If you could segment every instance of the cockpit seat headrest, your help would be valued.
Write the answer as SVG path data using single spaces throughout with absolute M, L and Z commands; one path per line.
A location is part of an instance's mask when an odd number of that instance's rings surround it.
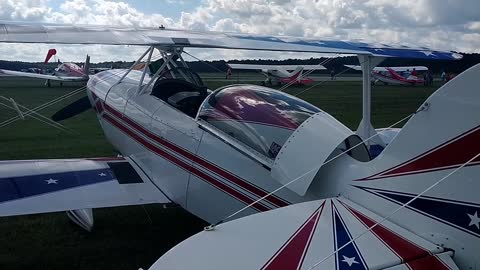
M 181 79 L 160 79 L 156 81 L 151 94 L 167 102 L 169 98 L 177 93 L 184 92 L 195 92 L 202 96 L 207 96 L 207 88 L 202 86 L 198 86 L 196 85 Z
M 160 79 L 156 81 L 152 91 L 151 95 L 155 96 L 160 99 L 190 116 L 193 118 L 195 117 L 199 107 L 203 101 L 208 95 L 207 88 L 203 86 L 198 86 L 184 80 L 178 79 Z

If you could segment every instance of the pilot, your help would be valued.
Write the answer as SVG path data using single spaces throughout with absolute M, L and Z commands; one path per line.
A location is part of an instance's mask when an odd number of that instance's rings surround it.
M 417 72 L 415 68 L 414 67 L 411 73 L 412 76 L 417 76 Z

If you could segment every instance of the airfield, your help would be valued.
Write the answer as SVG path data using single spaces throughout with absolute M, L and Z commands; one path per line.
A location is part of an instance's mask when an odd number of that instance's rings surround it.
M 129 269 L 147 268 L 165 252 L 182 240 L 203 229 L 204 222 L 177 207 L 164 207 L 156 205 L 103 209 L 94 210 L 95 226 L 93 233 L 87 233 L 71 223 L 65 213 L 46 214 L 4 218 L 0 218 L 0 269 Z M 32 119 L 16 122 L 0 128 L 0 160 L 48 158 L 71 158 L 113 156 L 117 154 L 105 139 L 93 111 L 89 111 L 61 123 L 79 134 L 69 134 Z M 338 78 L 331 82 L 327 76 L 313 76 L 320 84 L 303 93 L 308 86 L 291 86 L 285 91 L 293 95 L 302 92 L 299 97 L 317 106 L 335 117 L 351 129 L 355 129 L 360 121 L 362 93 L 360 77 L 352 75 Z M 436 81 L 432 87 L 378 85 L 372 86 L 372 123 L 377 128 L 388 126 L 415 111 L 427 97 L 439 87 L 440 83 Z M 52 88 L 45 87 L 43 80 L 11 77 L 0 77 L 0 96 L 12 98 L 21 105 L 32 108 L 79 88 L 82 85 L 65 83 L 62 88 L 54 83 Z M 234 75 L 227 81 L 222 73 L 207 73 L 200 75 L 208 87 L 212 90 L 224 85 L 236 83 L 258 83 L 264 79 L 259 75 Z M 80 97 L 82 93 L 39 112 L 48 117 L 61 108 Z M 2 107 L 0 111 L 0 122 L 16 116 L 16 112 Z

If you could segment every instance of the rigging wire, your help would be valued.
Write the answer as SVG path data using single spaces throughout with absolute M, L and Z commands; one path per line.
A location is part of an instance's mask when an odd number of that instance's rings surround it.
M 48 121 L 46 121 L 41 118 L 34 115 L 28 115 L 31 117 L 41 122 L 58 129 L 69 133 L 73 133 L 73 132 L 66 128 L 62 126 L 59 126 L 55 125 Z M 5 104 L 1 102 L 0 101 L 0 105 L 10 109 L 15 110 L 15 108 L 11 106 Z
M 226 217 L 215 223 L 209 225 L 204 228 L 207 231 L 212 230 L 218 225 L 235 216 L 272 195 L 293 183 L 301 179 L 305 176 L 319 169 L 323 166 L 343 155 L 347 153 L 358 146 L 362 145 L 371 140 L 380 134 L 381 132 L 373 135 L 361 141 L 357 144 L 353 146 L 341 153 L 328 160 L 323 164 L 308 171 L 283 185 L 244 207 Z M 412 116 L 428 108 L 428 104 L 426 102 L 420 109 L 415 112 L 408 115 L 387 127 L 382 132 L 391 128 L 408 119 Z M 351 68 L 349 67 L 338 74 L 342 74 Z M 302 93 L 312 88 L 313 86 L 308 88 L 301 92 Z M 319 84 L 324 82 L 327 80 L 319 82 Z M 330 57 L 328 61 L 331 61 Z
M 335 57 L 340 55 L 341 54 L 337 54 L 333 57 L 329 58 L 327 58 L 318 64 L 316 65 L 318 66 L 322 66 L 332 61 Z M 279 87 L 278 91 L 283 91 L 292 85 L 296 83 L 296 80 L 292 80 L 294 81 L 291 81 L 280 88 Z M 296 79 L 299 80 L 309 75 L 315 71 L 314 69 L 310 70 L 309 70 L 304 73 L 303 73 Z M 307 88 L 310 89 L 314 87 L 312 87 Z M 316 86 L 315 84 L 314 86 Z
M 373 135 L 353 146 L 341 153 L 328 160 L 320 166 L 315 167 L 290 181 L 282 185 L 276 189 L 270 192 L 264 196 L 258 199 L 244 207 L 226 217 L 215 223 L 210 224 L 210 225 L 205 227 L 204 230 L 209 231 L 214 229 L 218 225 L 235 216 L 256 204 L 260 202 L 288 186 L 293 183 L 301 179 L 306 175 L 319 170 L 323 166 L 329 163 L 352 150 L 353 149 L 361 145 L 379 135 L 381 132 Z M 422 106 L 419 110 L 406 116 L 384 129 L 387 130 L 410 118 L 412 116 L 426 109 L 426 106 Z
M 22 112 L 24 116 L 30 116 L 31 114 L 38 113 L 38 111 L 42 110 L 60 102 L 76 95 L 83 92 L 87 87 L 87 85 L 85 85 L 72 91 L 59 97 L 53 99 L 36 107 L 32 109 L 28 109 L 27 111 L 23 112 Z M 17 115 L 17 116 L 11 118 L 4 121 L 0 122 L 0 128 L 4 127 L 8 125 L 21 119 L 21 117 Z M 106 80 L 119 75 L 123 72 L 123 70 L 118 72 L 113 72 L 110 75 L 103 78 L 99 78 L 97 79 L 101 82 L 105 82 Z M 157 56 L 156 56 L 151 59 L 153 60 L 157 60 L 161 57 Z M 44 117 L 46 116 L 41 115 Z
M 309 90 L 324 83 L 328 81 L 329 80 L 325 80 L 321 81 L 297 93 L 293 94 L 293 96 L 299 96 L 299 95 L 304 93 Z M 342 74 L 351 69 L 352 69 L 352 67 L 348 67 L 346 68 L 334 76 L 337 76 Z M 366 62 L 367 61 L 364 61 L 360 63 L 360 65 Z
M 52 124 L 53 126 L 58 128 L 69 133 L 73 133 L 78 134 L 78 133 L 59 123 L 54 121 L 51 119 L 43 115 L 33 111 L 27 115 L 35 119 L 40 120 L 36 117 L 43 119 L 48 122 Z M 25 112 L 20 111 L 20 108 L 32 111 L 29 108 L 22 105 L 14 101 L 3 96 L 0 96 L 0 99 L 7 101 L 15 102 L 16 106 L 18 106 L 18 112 L 22 114 L 23 118 L 25 116 Z M 16 111 L 15 105 L 14 107 L 10 107 L 12 108 Z M 38 117 L 31 116 L 33 115 L 32 114 L 36 116 Z
M 199 61 L 207 65 L 220 72 L 224 73 L 226 71 L 224 71 L 209 63 L 199 58 L 198 58 L 191 54 L 185 51 L 182 52 L 197 60 L 198 61 Z
M 66 94 L 60 97 L 58 97 L 52 100 L 38 106 L 23 113 L 24 116 L 29 116 L 29 115 L 39 111 L 59 102 L 65 99 L 76 95 L 80 93 L 84 90 L 83 87 L 82 87 Z M 17 115 L 17 116 L 13 117 L 2 122 L 0 122 L 0 127 L 4 127 L 16 121 L 21 119 L 21 117 Z
M 332 256 L 334 255 L 347 246 L 352 243 L 359 238 L 387 220 L 393 216 L 402 209 L 406 207 L 414 201 L 432 189 L 437 186 L 449 177 L 457 172 L 476 159 L 480 156 L 480 152 L 459 167 L 449 173 L 434 183 L 417 195 L 399 207 L 388 215 L 377 222 L 366 230 L 361 233 L 346 243 L 326 257 L 313 265 L 306 270 L 312 270 Z

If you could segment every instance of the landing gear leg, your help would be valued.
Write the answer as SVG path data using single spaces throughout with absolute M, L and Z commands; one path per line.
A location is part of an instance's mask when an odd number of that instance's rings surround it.
M 45 83 L 45 84 L 47 87 L 51 87 L 51 83 L 49 79 L 47 79 Z

